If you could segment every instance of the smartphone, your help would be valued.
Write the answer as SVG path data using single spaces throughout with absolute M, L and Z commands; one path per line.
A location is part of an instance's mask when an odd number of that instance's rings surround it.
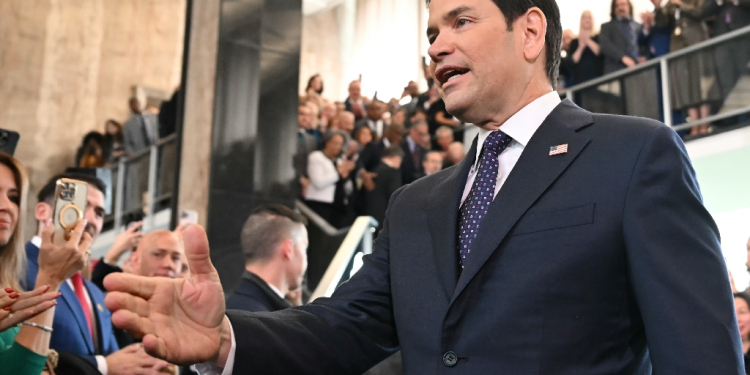
M 197 211 L 191 210 L 182 210 L 180 216 L 180 221 L 181 223 L 186 222 L 192 224 L 197 224 L 198 222 L 198 215 Z
M 13 156 L 17 145 L 19 141 L 20 137 L 19 133 L 10 130 L 0 129 L 0 151 L 9 155 Z
M 58 179 L 56 184 L 54 214 L 53 218 L 54 226 L 53 243 L 60 246 L 65 245 L 70 238 L 71 233 L 75 227 L 78 221 L 83 220 L 87 204 L 88 185 L 84 182 L 71 179 Z

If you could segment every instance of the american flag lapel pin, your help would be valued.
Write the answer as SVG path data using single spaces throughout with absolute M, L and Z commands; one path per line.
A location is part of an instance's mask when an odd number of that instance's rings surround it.
M 566 154 L 568 151 L 568 144 L 561 144 L 563 145 L 551 146 L 550 149 L 549 156 L 553 156 L 557 155 Z

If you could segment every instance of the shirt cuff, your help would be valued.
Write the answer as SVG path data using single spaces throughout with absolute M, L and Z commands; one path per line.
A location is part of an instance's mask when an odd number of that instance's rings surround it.
M 208 363 L 201 363 L 195 365 L 196 372 L 201 375 L 232 375 L 235 360 L 236 350 L 236 342 L 235 337 L 231 323 L 232 322 L 228 320 L 230 328 L 231 344 L 230 351 L 228 354 L 227 360 L 224 368 L 219 367 L 215 365 Z
M 102 375 L 107 375 L 108 373 L 108 366 L 105 357 L 100 355 L 96 355 L 95 358 L 97 363 L 97 367 L 99 371 Z

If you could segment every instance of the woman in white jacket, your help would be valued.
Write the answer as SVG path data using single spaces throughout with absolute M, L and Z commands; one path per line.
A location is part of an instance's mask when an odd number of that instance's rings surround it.
M 353 161 L 344 159 L 340 157 L 345 140 L 345 136 L 339 132 L 327 133 L 324 139 L 324 147 L 322 151 L 313 151 L 308 158 L 308 173 L 310 184 L 305 193 L 305 203 L 319 215 L 333 226 L 339 228 L 346 214 L 347 197 L 353 190 L 353 184 L 349 178 L 356 165 Z

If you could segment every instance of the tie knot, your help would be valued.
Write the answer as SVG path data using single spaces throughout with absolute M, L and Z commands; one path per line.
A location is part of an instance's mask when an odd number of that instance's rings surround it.
M 492 152 L 493 154 L 498 155 L 508 146 L 513 139 L 502 131 L 498 130 L 489 134 L 483 145 L 484 149 L 488 152 Z

